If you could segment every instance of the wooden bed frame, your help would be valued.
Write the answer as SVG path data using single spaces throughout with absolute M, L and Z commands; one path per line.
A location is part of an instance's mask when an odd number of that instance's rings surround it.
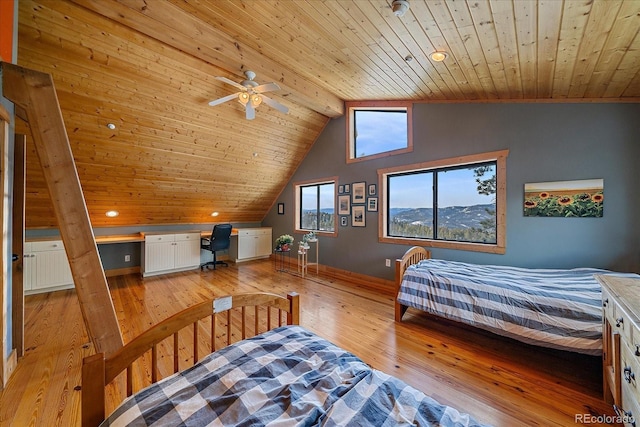
M 423 247 L 413 246 L 405 252 L 401 259 L 396 259 L 395 272 L 395 295 L 394 299 L 395 307 L 395 321 L 400 322 L 408 307 L 397 302 L 397 297 L 403 277 L 404 273 L 408 267 L 422 260 L 431 258 L 431 252 Z
M 147 330 L 122 347 L 119 351 L 106 358 L 103 352 L 84 358 L 82 370 L 82 427 L 97 427 L 105 418 L 105 387 L 109 384 L 121 373 L 126 370 L 126 396 L 133 394 L 132 363 L 151 349 L 151 366 L 145 368 L 151 372 L 151 383 L 158 382 L 158 344 L 173 335 L 173 372 L 179 371 L 179 348 L 178 331 L 193 325 L 191 335 L 193 339 L 193 365 L 198 361 L 198 338 L 199 320 L 211 317 L 211 352 L 216 351 L 216 324 L 221 320 L 216 318 L 216 314 L 226 312 L 226 345 L 230 345 L 232 336 L 235 332 L 243 339 L 247 338 L 247 307 L 254 306 L 254 317 L 253 336 L 265 331 L 258 332 L 260 327 L 266 325 L 266 331 L 285 324 L 282 313 L 286 313 L 286 325 L 298 325 L 300 318 L 299 294 L 291 293 L 285 297 L 268 293 L 248 293 L 218 298 L 200 303 L 184 310 L 170 317 Z M 259 314 L 266 311 L 266 319 L 259 320 Z M 277 319 L 272 319 L 272 311 L 277 311 Z M 232 310 L 238 307 L 242 310 Z M 236 314 L 241 311 L 241 316 Z

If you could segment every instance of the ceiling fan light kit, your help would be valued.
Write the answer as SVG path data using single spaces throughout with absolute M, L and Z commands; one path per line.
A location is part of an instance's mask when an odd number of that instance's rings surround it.
M 265 84 L 259 84 L 254 81 L 255 75 L 253 71 L 248 70 L 244 73 L 247 79 L 239 83 L 235 82 L 225 77 L 215 77 L 216 79 L 233 86 L 241 91 L 209 102 L 209 106 L 215 106 L 236 98 L 245 108 L 245 115 L 247 120 L 253 120 L 255 117 L 255 109 L 264 102 L 267 105 L 283 113 L 288 113 L 288 108 L 276 101 L 264 95 L 265 92 L 280 90 L 279 86 L 273 82 Z

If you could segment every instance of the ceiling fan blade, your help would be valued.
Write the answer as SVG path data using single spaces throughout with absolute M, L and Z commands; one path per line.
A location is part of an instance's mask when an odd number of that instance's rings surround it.
M 288 107 L 285 106 L 274 100 L 263 95 L 261 95 L 263 102 L 267 104 L 269 106 L 283 113 L 287 114 L 289 110 Z
M 239 92 L 214 100 L 210 101 L 208 104 L 211 106 L 215 106 L 231 100 L 238 97 Z
M 256 86 L 257 87 L 252 88 L 253 92 L 258 93 L 262 93 L 270 91 L 280 90 L 280 88 L 276 83 L 272 82 L 270 83 L 264 84 Z
M 245 105 L 246 115 L 246 119 L 249 120 L 253 120 L 255 117 L 255 109 L 251 104 L 250 102 Z
M 238 83 L 231 80 L 225 77 L 217 76 L 216 75 L 216 79 L 231 85 L 241 90 L 246 90 L 246 88 Z

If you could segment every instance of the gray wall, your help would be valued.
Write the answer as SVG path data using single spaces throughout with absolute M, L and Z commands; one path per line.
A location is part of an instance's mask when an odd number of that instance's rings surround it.
M 292 233 L 294 226 L 293 182 L 339 175 L 339 184 L 363 181 L 377 184 L 377 169 L 497 150 L 510 149 L 507 164 L 507 252 L 503 255 L 433 248 L 432 257 L 468 262 L 511 265 L 527 267 L 567 268 L 586 266 L 640 272 L 640 198 L 637 193 L 640 177 L 640 104 L 592 103 L 587 104 L 517 103 L 491 104 L 476 103 L 464 104 L 414 104 L 414 149 L 411 153 L 347 165 L 345 159 L 345 117 L 331 120 L 276 202 L 285 202 L 285 215 L 277 215 L 275 206 L 263 221 L 263 225 L 273 227 L 274 238 L 283 233 Z M 378 243 L 378 213 L 367 212 L 365 228 L 338 227 L 338 238 L 320 237 L 320 264 L 385 279 L 393 279 L 393 268 L 384 267 L 384 259 L 400 257 L 409 246 Z M 548 218 L 524 217 L 522 211 L 524 183 L 578 179 L 604 178 L 604 218 Z

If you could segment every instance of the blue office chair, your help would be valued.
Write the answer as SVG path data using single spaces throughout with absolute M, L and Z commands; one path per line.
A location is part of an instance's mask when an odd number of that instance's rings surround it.
M 212 252 L 213 256 L 213 260 L 209 262 L 205 263 L 200 266 L 202 271 L 206 265 L 207 269 L 211 265 L 213 265 L 213 269 L 216 269 L 216 265 L 222 265 L 229 266 L 226 262 L 217 260 L 216 253 L 217 251 L 221 251 L 229 248 L 230 244 L 230 237 L 232 230 L 232 224 L 216 224 L 214 227 L 210 238 L 201 238 L 201 248 Z

